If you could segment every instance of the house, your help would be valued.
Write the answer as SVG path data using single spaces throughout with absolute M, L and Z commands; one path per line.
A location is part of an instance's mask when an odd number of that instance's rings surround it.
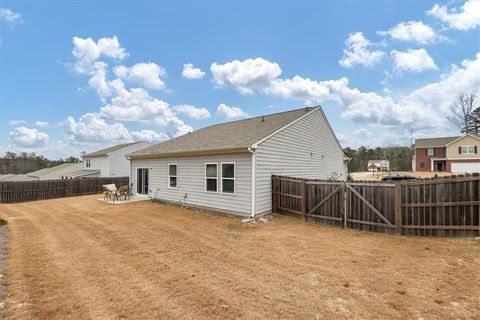
M 45 168 L 26 174 L 30 177 L 35 180 L 40 180 L 63 179 L 83 178 L 92 177 L 98 177 L 100 172 L 97 170 L 89 169 L 87 170 L 83 168 L 83 163 L 64 163 L 53 167 Z
M 370 172 L 380 172 L 389 171 L 389 161 L 387 160 L 369 160 L 367 166 L 367 170 Z
M 129 176 L 129 168 L 130 162 L 126 157 L 127 154 L 143 149 L 151 145 L 149 142 L 143 141 L 138 142 L 128 143 L 117 145 L 90 153 L 83 156 L 83 164 L 78 173 L 96 171 L 98 176 L 106 177 Z
M 0 181 L 27 181 L 44 180 L 67 179 L 95 177 L 99 176 L 99 170 L 85 170 L 83 167 L 83 163 L 64 163 L 55 166 L 41 169 L 31 172 L 24 174 L 13 174 L 2 176 L 0 177 Z
M 467 173 L 480 172 L 480 153 L 479 155 L 480 138 L 469 134 L 455 137 L 447 137 L 423 139 L 416 139 L 415 143 L 414 162 L 414 171 L 420 171 L 431 172 L 436 171 L 441 172 L 443 171 L 457 173 Z
M 130 176 L 136 193 L 166 201 L 213 209 L 248 216 L 271 212 L 271 175 L 280 175 L 324 179 L 346 179 L 346 159 L 340 144 L 320 107 L 300 109 L 214 125 L 195 131 L 130 154 L 131 168 Z

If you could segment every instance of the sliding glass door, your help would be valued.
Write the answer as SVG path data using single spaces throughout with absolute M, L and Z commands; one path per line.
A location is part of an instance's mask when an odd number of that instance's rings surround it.
M 137 171 L 137 194 L 148 194 L 148 184 L 149 174 L 149 170 L 145 168 L 138 168 Z

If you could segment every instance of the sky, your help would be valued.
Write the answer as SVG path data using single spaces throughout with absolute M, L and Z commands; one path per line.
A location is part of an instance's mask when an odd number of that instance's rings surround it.
M 409 145 L 411 138 L 458 135 L 458 130 L 445 119 L 458 94 L 480 88 L 480 0 L 458 1 L 306 1 L 254 1 L 11 1 L 1 0 L 0 5 L 0 152 L 35 152 L 53 159 L 63 158 L 124 142 L 146 140 L 156 143 L 212 124 L 321 104 L 343 147 Z

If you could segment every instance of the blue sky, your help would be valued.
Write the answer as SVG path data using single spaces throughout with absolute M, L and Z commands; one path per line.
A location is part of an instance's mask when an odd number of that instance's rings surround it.
M 144 139 L 156 142 L 215 123 L 313 105 L 322 105 L 343 146 L 409 144 L 411 128 L 415 137 L 455 135 L 457 131 L 444 119 L 458 92 L 480 88 L 480 1 L 471 1 L 177 1 L 91 1 L 4 1 L 0 5 L 0 154 L 8 150 L 35 152 L 57 159 L 121 142 Z

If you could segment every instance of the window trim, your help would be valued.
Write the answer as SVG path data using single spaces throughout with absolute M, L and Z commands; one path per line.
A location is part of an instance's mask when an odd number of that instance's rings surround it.
M 218 162 L 209 162 L 204 164 L 204 191 L 210 193 L 218 193 Z M 207 177 L 207 165 L 215 165 L 216 167 L 216 178 L 215 176 L 216 182 L 216 191 L 213 191 L 207 190 L 207 179 L 215 179 L 211 177 Z
M 427 156 L 435 156 L 435 148 L 427 148 Z M 432 152 L 430 155 L 429 151 L 432 150 Z
M 462 145 L 460 146 L 461 154 L 464 155 L 470 155 L 475 154 L 475 145 Z M 468 152 L 462 152 L 462 148 L 466 148 L 466 151 Z M 469 148 L 472 148 L 472 152 L 469 152 Z
M 167 187 L 170 189 L 177 189 L 178 187 L 178 163 L 168 163 L 167 166 L 167 177 L 168 175 L 167 183 Z M 174 176 L 170 175 L 170 167 L 171 165 L 175 165 L 176 167 L 176 175 Z M 171 187 L 170 183 L 170 179 L 171 177 L 175 177 L 176 179 L 176 187 Z
M 220 174 L 221 184 L 220 182 L 221 188 L 221 193 L 223 194 L 230 195 L 234 196 L 236 193 L 236 162 L 230 161 L 226 162 L 221 162 L 220 167 L 221 167 Z M 233 164 L 234 166 L 234 173 L 233 178 L 223 178 L 223 164 Z M 233 180 L 234 186 L 234 191 L 233 193 L 229 192 L 223 192 L 223 179 L 232 180 Z
M 85 161 L 85 166 L 86 168 L 90 168 L 91 166 L 91 160 L 90 158 L 86 158 Z

